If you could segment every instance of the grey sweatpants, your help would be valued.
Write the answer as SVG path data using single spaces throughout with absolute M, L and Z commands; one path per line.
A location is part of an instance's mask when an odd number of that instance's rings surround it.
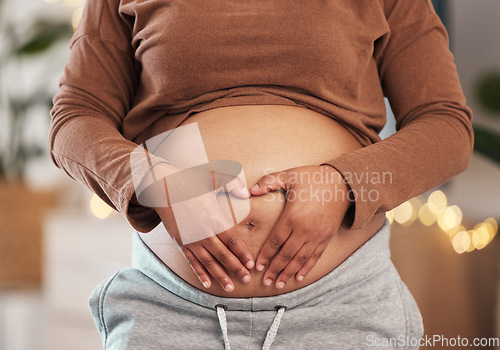
M 90 308 L 105 348 L 111 350 L 134 349 L 234 349 L 259 349 L 266 348 L 277 349 L 375 349 L 380 348 L 417 349 L 419 340 L 423 333 L 422 319 L 414 299 L 400 278 L 390 259 L 389 242 L 390 228 L 387 222 L 379 232 L 332 272 L 319 280 L 301 289 L 277 296 L 248 298 L 226 298 L 211 295 L 191 286 L 176 275 L 157 258 L 142 241 L 138 233 L 134 233 L 133 248 L 133 268 L 121 270 L 95 288 L 90 300 Z

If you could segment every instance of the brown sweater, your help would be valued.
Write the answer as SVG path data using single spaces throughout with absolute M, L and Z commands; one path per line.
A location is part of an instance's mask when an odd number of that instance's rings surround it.
M 192 113 L 222 106 L 257 104 L 277 104 L 301 106 L 318 111 L 341 122 L 365 147 L 327 162 L 340 171 L 358 196 L 355 205 L 352 228 L 362 228 L 375 213 L 383 212 L 442 183 L 466 168 L 469 162 L 473 145 L 471 112 L 465 104 L 445 30 L 429 0 L 376 0 L 296 1 L 292 0 L 220 1 L 192 0 L 188 1 L 88 0 L 83 18 L 70 44 L 70 57 L 60 81 L 60 92 L 54 99 L 50 140 L 50 151 L 54 162 L 72 177 L 86 185 L 125 216 L 136 230 L 147 232 L 160 222 L 154 210 L 131 203 L 135 187 L 151 166 L 140 161 L 130 165 L 130 154 L 140 143 L 164 130 L 155 130 L 154 123 L 160 118 L 168 118 L 168 129 L 176 127 Z M 398 132 L 381 142 L 378 134 L 386 122 L 383 96 L 389 99 L 397 121 Z M 153 165 L 166 161 L 152 155 Z M 384 173 L 391 176 L 377 180 Z

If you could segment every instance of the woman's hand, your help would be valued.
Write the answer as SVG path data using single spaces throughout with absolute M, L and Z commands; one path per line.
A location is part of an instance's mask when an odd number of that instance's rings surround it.
M 176 178 L 171 166 L 166 164 L 154 168 L 155 179 L 168 178 L 165 182 L 171 200 L 174 195 L 179 198 L 184 198 L 181 202 L 171 205 L 156 206 L 154 210 L 158 213 L 167 231 L 176 242 L 195 273 L 203 285 L 208 289 L 211 285 L 211 276 L 220 284 L 225 291 L 230 292 L 234 289 L 234 285 L 229 274 L 238 278 L 244 283 L 248 283 L 252 279 L 248 270 L 254 268 L 254 260 L 245 243 L 239 237 L 233 225 L 223 213 L 219 207 L 217 200 L 217 191 L 214 192 L 214 182 L 226 184 L 222 190 L 243 199 L 249 198 L 250 194 L 241 180 L 237 177 L 201 170 L 195 170 Z M 151 202 L 161 203 L 160 197 L 165 194 L 164 182 L 160 180 L 145 190 L 150 192 L 144 195 Z
M 264 285 L 269 286 L 275 281 L 276 288 L 282 289 L 288 280 L 295 275 L 297 280 L 301 281 L 315 265 L 331 240 L 341 225 L 349 205 L 349 188 L 340 173 L 330 166 L 304 166 L 266 175 L 250 189 L 251 195 L 261 195 L 270 191 L 281 190 L 286 191 L 287 202 L 277 222 L 270 233 L 256 260 L 256 269 L 262 272 L 267 265 L 263 278 Z

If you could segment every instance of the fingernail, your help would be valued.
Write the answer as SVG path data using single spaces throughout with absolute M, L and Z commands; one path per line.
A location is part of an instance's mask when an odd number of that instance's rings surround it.
M 304 276 L 300 275 L 298 277 L 297 275 L 297 280 L 300 281 L 302 281 L 304 278 Z
M 260 185 L 256 184 L 249 190 L 251 191 L 255 191 L 259 189 L 259 186 Z
M 251 261 L 249 261 L 244 265 L 249 269 L 253 269 L 255 264 L 254 261 L 250 260 Z
M 230 292 L 233 291 L 234 287 L 230 284 L 227 284 L 224 288 L 224 289 L 226 292 Z
M 249 283 L 251 279 L 251 276 L 250 275 L 246 275 L 242 278 L 242 282 L 245 283 Z
M 209 288 L 210 285 L 208 281 L 203 281 L 202 283 L 205 288 Z
M 250 196 L 250 194 L 249 190 L 245 187 L 244 188 L 243 186 L 242 191 L 246 196 Z
M 256 270 L 259 271 L 263 271 L 265 267 L 264 265 L 260 264 L 258 266 L 257 264 Z
M 266 278 L 263 282 L 265 286 L 270 286 L 272 283 L 272 279 L 268 278 Z
M 285 286 L 285 282 L 281 281 L 276 284 L 276 288 L 281 289 Z

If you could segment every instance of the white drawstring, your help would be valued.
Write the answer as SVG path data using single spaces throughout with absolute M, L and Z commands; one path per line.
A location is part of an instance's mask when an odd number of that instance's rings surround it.
M 262 349 L 265 350 L 269 350 L 276 337 L 282 317 L 286 309 L 286 306 L 279 306 L 277 313 L 267 333 Z M 227 325 L 227 321 L 225 311 L 228 307 L 218 304 L 220 305 L 216 305 L 216 309 L 220 326 L 222 331 L 225 349 L 226 350 L 230 350 L 230 345 L 228 336 Z
M 262 349 L 265 350 L 269 350 L 275 338 L 278 331 L 279 325 L 282 317 L 286 309 L 286 307 L 282 306 L 280 306 L 276 315 L 267 333 L 264 344 Z
M 225 350 L 230 350 L 230 346 L 227 329 L 227 324 L 226 315 L 225 313 L 226 307 L 222 305 L 216 305 L 216 309 L 219 321 L 220 326 L 223 334 L 223 338 L 225 347 Z

